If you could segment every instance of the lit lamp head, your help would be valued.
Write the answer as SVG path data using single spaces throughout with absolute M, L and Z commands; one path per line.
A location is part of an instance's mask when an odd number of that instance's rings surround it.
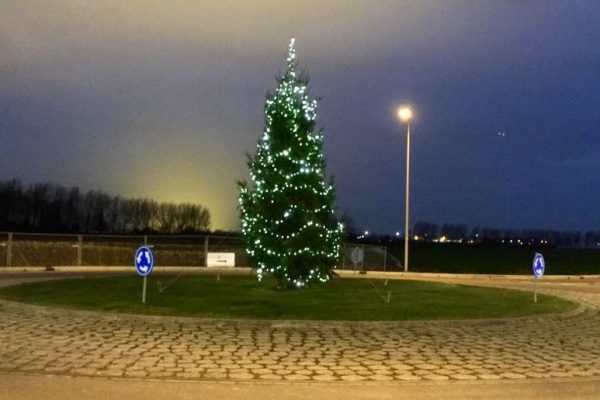
M 413 113 L 411 108 L 407 106 L 401 106 L 398 110 L 398 116 L 401 121 L 405 123 L 409 123 L 413 116 Z

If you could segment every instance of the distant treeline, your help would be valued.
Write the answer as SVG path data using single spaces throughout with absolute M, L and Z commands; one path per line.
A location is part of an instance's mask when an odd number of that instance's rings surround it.
M 77 187 L 68 188 L 52 183 L 37 183 L 26 187 L 18 180 L 0 181 L 0 231 L 25 231 L 67 233 L 195 233 L 208 231 L 210 224 L 210 214 L 207 208 L 198 204 L 183 203 L 179 204 L 162 202 L 141 198 L 125 198 L 118 196 L 113 196 L 97 191 L 89 191 L 82 193 Z
M 420 221 L 414 224 L 413 234 L 425 239 L 431 240 L 439 237 L 444 236 L 449 240 L 473 240 L 481 242 L 486 241 L 498 242 L 511 240 L 514 242 L 520 241 L 524 243 L 545 241 L 549 244 L 561 247 L 577 247 L 581 246 L 590 247 L 597 247 L 600 242 L 600 231 L 589 231 L 585 232 L 577 231 L 567 231 L 536 229 L 503 229 L 484 227 L 476 227 L 469 229 L 469 226 L 465 224 L 452 224 L 446 223 L 440 226 L 430 222 L 424 221 Z
M 600 231 L 567 231 L 540 229 L 504 229 L 485 227 L 476 227 L 470 228 L 467 224 L 453 223 L 445 223 L 440 225 L 427 221 L 417 221 L 410 232 L 412 241 L 416 235 L 419 240 L 427 242 L 436 241 L 443 237 L 446 241 L 477 243 L 488 243 L 525 245 L 530 244 L 563 247 L 579 247 L 596 248 L 600 247 Z M 388 242 L 403 239 L 404 232 L 399 232 L 399 236 L 371 234 L 367 236 L 357 230 L 351 217 L 345 212 L 340 219 L 349 234 L 349 239 L 366 242 Z

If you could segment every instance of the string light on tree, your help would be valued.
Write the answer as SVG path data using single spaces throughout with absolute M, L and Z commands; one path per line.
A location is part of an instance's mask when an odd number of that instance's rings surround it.
M 265 129 L 256 149 L 256 155 L 249 160 L 251 183 L 240 182 L 239 207 L 242 221 L 241 226 L 247 254 L 254 265 L 259 279 L 268 273 L 277 278 L 282 288 L 301 287 L 314 282 L 327 282 L 331 270 L 338 261 L 341 249 L 342 225 L 337 222 L 334 216 L 334 184 L 325 180 L 325 162 L 322 151 L 323 137 L 322 132 L 315 130 L 317 101 L 309 95 L 307 74 L 297 72 L 295 40 L 291 39 L 288 51 L 286 72 L 278 81 L 278 86 L 274 93 L 268 95 L 265 104 Z

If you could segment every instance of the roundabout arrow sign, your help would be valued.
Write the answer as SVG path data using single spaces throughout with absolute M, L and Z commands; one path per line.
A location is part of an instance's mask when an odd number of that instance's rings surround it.
M 534 303 L 537 303 L 537 281 L 542 278 L 545 270 L 545 261 L 543 255 L 540 253 L 535 253 L 533 259 L 532 266 L 534 277 Z
M 539 279 L 543 276 L 545 269 L 545 261 L 543 255 L 540 253 L 535 253 L 533 261 L 533 270 L 534 276 L 538 279 Z
M 148 246 L 142 246 L 137 249 L 134 258 L 134 263 L 137 273 L 144 278 L 143 282 L 142 303 L 145 303 L 146 299 L 146 295 L 147 277 L 152 271 L 154 264 L 154 257 L 151 250 Z
M 142 246 L 136 250 L 134 263 L 136 270 L 139 275 L 144 277 L 150 274 L 153 268 L 154 264 L 154 258 L 152 252 L 148 246 Z

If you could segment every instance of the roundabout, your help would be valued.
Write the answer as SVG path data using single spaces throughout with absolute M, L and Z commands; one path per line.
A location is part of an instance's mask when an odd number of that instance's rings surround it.
M 600 313 L 592 306 L 598 297 L 597 284 L 587 284 L 585 291 L 563 291 L 563 296 L 573 293 L 587 298 L 587 307 L 563 314 L 501 319 L 438 321 L 350 322 L 225 320 L 118 314 L 50 308 L 1 300 L 0 305 L 0 371 L 7 373 L 33 373 L 74 376 L 190 380 L 196 381 L 335 382 L 379 382 L 484 381 L 599 377 L 600 373 Z M 470 284 L 516 287 L 527 283 L 506 279 L 471 279 Z M 441 276 L 428 278 L 461 283 L 461 277 Z M 559 288 L 571 288 L 560 281 L 548 285 Z M 558 290 L 547 286 L 540 290 L 556 294 Z

